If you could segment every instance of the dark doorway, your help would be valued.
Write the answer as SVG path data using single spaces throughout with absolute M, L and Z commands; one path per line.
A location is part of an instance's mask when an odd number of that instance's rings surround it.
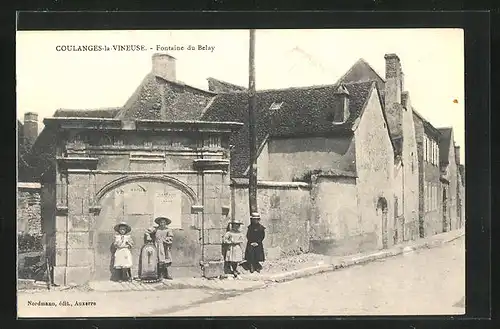
M 448 230 L 448 213 L 447 198 L 446 189 L 443 189 L 442 206 L 442 216 L 443 226 L 443 232 L 447 232 Z
M 377 205 L 377 212 L 379 211 L 381 212 L 382 232 L 382 246 L 384 249 L 388 248 L 388 220 L 387 216 L 388 212 L 388 206 L 387 201 L 384 197 L 380 197 L 378 200 Z

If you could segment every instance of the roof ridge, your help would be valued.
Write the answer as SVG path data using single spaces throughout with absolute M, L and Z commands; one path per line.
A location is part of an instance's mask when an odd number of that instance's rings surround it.
M 180 81 L 175 81 L 169 80 L 153 74 L 154 76 L 174 85 L 181 87 L 189 88 L 198 91 L 215 96 L 217 93 L 199 88 L 185 83 Z
M 313 85 L 305 86 L 296 86 L 284 88 L 276 88 L 264 89 L 256 90 L 256 93 L 272 92 L 274 91 L 278 92 L 279 91 L 302 90 L 312 90 L 326 88 L 333 88 L 338 87 L 341 83 L 336 83 L 334 84 Z M 376 83 L 376 81 L 372 79 L 364 81 L 342 82 L 343 85 L 356 85 L 368 83 Z M 231 94 L 237 94 L 248 93 L 248 91 L 232 91 L 228 92 L 224 92 L 218 93 L 218 95 Z

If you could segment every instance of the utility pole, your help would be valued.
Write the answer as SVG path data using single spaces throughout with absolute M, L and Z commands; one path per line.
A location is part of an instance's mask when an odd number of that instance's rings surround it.
M 249 176 L 249 201 L 250 219 L 255 218 L 260 219 L 260 215 L 258 211 L 257 202 L 257 159 L 256 155 L 257 151 L 256 140 L 256 117 L 255 113 L 256 109 L 256 98 L 255 75 L 255 29 L 250 29 L 249 48 L 249 97 L 248 101 L 249 119 L 249 153 L 250 157 Z

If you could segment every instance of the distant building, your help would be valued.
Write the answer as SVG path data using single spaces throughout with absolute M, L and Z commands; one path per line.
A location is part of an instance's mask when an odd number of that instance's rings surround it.
M 461 182 L 459 166 L 460 166 L 459 149 L 455 144 L 454 140 L 453 129 L 451 128 L 440 128 L 441 135 L 440 144 L 440 160 L 442 195 L 442 209 L 443 231 L 449 231 L 461 227 L 463 222 L 462 215 L 462 207 L 464 198 L 460 195 L 461 191 Z
M 440 176 L 441 176 L 439 154 L 439 146 L 441 135 L 440 131 L 437 129 L 417 112 L 413 111 L 416 136 L 418 142 L 419 184 L 419 218 L 421 225 L 420 237 L 434 235 L 443 231 L 442 216 L 442 198 Z

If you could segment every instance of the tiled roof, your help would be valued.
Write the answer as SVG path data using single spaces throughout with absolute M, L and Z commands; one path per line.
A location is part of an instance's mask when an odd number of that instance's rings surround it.
M 126 103 L 118 114 L 117 118 L 160 120 L 194 120 L 199 119 L 203 111 L 207 106 L 215 95 L 215 93 L 203 90 L 181 83 L 166 80 L 149 73 Z
M 438 128 L 438 130 L 441 134 L 441 136 L 439 140 L 440 163 L 444 164 L 448 164 L 449 162 L 449 152 L 450 146 L 452 142 L 452 128 Z
M 209 77 L 211 78 L 207 78 L 209 88 L 209 92 L 210 91 L 218 93 L 223 93 L 235 91 L 243 91 L 247 90 L 247 88 L 240 86 L 227 82 L 213 78 Z
M 332 124 L 331 113 L 341 105 L 339 97 L 335 95 L 338 85 L 332 85 L 257 91 L 256 98 L 256 108 L 257 148 L 261 145 L 267 136 L 278 137 L 306 135 L 325 135 L 344 134 L 352 132 L 353 124 L 362 112 L 372 89 L 376 86 L 373 81 L 346 84 L 345 86 L 350 96 L 350 116 L 344 124 Z M 240 131 L 232 135 L 230 142 L 234 147 L 231 152 L 231 173 L 233 177 L 245 177 L 244 173 L 249 165 L 248 92 L 235 92 L 233 93 L 218 94 L 201 119 L 212 121 L 232 121 L 246 123 Z
M 82 109 L 78 110 L 74 109 L 59 109 L 54 113 L 53 117 L 75 117 L 98 118 L 114 118 L 120 109 L 120 108 L 117 107 L 113 108 L 109 108 L 87 109 Z
M 412 108 L 413 112 L 413 114 L 421 120 L 425 130 L 428 132 L 429 132 L 438 137 L 441 135 L 438 129 L 436 128 L 427 120 L 418 112 L 417 112 L 415 108 Z
M 382 105 L 384 104 L 383 100 L 384 96 L 385 86 L 385 81 L 371 66 L 371 65 L 362 58 L 359 58 L 351 67 L 336 83 L 344 82 L 345 83 L 354 82 L 375 81 L 380 92 L 381 96 Z

